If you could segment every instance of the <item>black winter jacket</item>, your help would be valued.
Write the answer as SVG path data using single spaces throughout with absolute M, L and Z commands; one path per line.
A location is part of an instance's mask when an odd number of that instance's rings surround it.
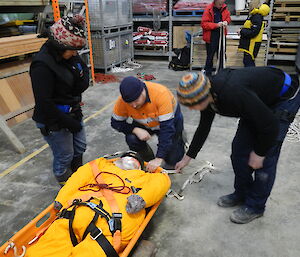
M 211 92 L 214 98 L 215 103 L 202 111 L 199 125 L 195 133 L 187 154 L 194 159 L 202 147 L 209 133 L 215 114 L 218 113 L 223 116 L 234 117 L 238 117 L 242 119 L 256 135 L 256 141 L 254 144 L 254 149 L 255 153 L 261 156 L 265 156 L 267 152 L 275 143 L 279 128 L 279 120 L 274 114 L 272 109 L 280 101 L 293 95 L 300 85 L 296 81 L 285 94 L 280 98 L 280 94 L 285 78 L 284 73 L 279 69 L 271 67 L 247 67 L 247 68 L 235 70 L 227 69 L 222 70 L 211 79 Z
M 81 99 L 81 93 L 87 89 L 89 85 L 89 69 L 79 56 L 74 56 L 67 60 L 60 57 L 56 52 L 52 50 L 51 46 L 46 42 L 34 58 L 31 64 L 30 73 L 35 101 L 35 106 L 33 118 L 36 122 L 42 123 L 49 127 L 67 128 L 71 131 L 74 126 L 78 126 L 78 119 L 74 119 L 74 116 L 65 113 L 58 109 L 57 105 L 69 105 L 72 107 L 77 107 L 77 111 L 76 116 L 81 118 L 81 110 L 78 106 Z

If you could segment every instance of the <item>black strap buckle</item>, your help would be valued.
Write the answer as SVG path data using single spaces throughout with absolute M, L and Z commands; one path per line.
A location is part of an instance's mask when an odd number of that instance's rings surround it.
M 100 228 L 96 227 L 95 227 L 93 231 L 90 232 L 90 235 L 91 239 L 96 240 L 97 240 L 97 238 L 103 234 L 102 230 Z
M 71 213 L 73 212 L 66 209 L 63 209 L 62 211 L 57 214 L 58 218 L 62 218 L 69 219 L 71 218 Z
M 114 234 L 117 230 L 121 231 L 122 227 L 121 221 L 122 217 L 122 213 L 112 213 L 112 217 L 108 222 L 109 228 L 111 233 Z

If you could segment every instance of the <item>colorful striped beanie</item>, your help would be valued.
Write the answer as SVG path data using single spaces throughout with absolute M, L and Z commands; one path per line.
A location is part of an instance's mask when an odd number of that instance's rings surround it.
M 209 79 L 201 72 L 197 73 L 188 73 L 187 75 L 183 76 L 177 88 L 177 96 L 180 103 L 186 106 L 191 106 L 199 104 L 207 98 L 210 92 L 210 87 L 211 87 Z

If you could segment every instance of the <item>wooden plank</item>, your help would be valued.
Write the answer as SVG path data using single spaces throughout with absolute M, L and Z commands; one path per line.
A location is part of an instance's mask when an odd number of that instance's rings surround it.
M 282 46 L 296 46 L 297 48 L 298 44 L 297 43 L 293 43 L 283 42 L 273 41 L 272 44 L 276 44 Z
M 17 112 L 24 107 L 34 103 L 34 99 L 32 90 L 31 85 L 31 81 L 28 72 L 6 78 L 0 80 L 0 115 L 8 115 L 13 112 Z M 7 122 L 9 126 L 12 126 L 27 119 L 32 117 L 32 111 L 20 115 L 12 119 Z
M 3 43 L 9 43 L 13 42 L 26 40 L 29 39 L 33 39 L 37 37 L 37 34 L 29 34 L 27 35 L 16 36 L 8 37 L 0 38 L 0 46 Z
M 296 4 L 300 4 L 300 1 L 298 0 L 276 0 L 275 3 L 276 4 L 287 3 Z
M 28 72 L 24 73 L 13 76 L 6 79 L 8 82 L 13 92 L 21 106 L 26 106 L 26 105 L 34 103 L 34 98 L 32 89 L 31 84 L 31 80 Z
M 270 47 L 269 50 L 269 52 L 284 53 L 297 53 L 297 49 L 295 48 L 296 49 L 290 48 L 278 48 Z
M 34 104 L 30 104 L 26 106 L 25 106 L 18 110 L 5 115 L 3 117 L 6 121 L 16 117 L 16 116 L 20 116 L 19 115 L 29 111 L 33 109 L 34 109 L 35 104 L 34 106 Z
M 38 52 L 45 41 L 40 41 L 42 42 L 37 42 L 30 44 L 20 44 L 19 46 L 8 49 L 11 51 L 6 51 L 6 54 L 4 51 L 0 51 L 0 59 L 5 59 L 7 58 L 19 56 L 31 53 Z
M 30 64 L 32 60 L 31 58 L 27 58 L 27 59 L 20 61 L 11 62 L 7 63 L 0 64 L 0 71 L 1 69 L 0 79 L 3 78 L 9 77 L 18 74 L 23 73 L 29 71 Z
M 16 96 L 10 86 L 7 80 L 5 79 L 1 79 L 0 82 L 0 94 L 2 97 L 2 102 L 0 103 L 0 107 L 1 106 L 5 104 L 8 108 L 10 113 L 11 112 L 16 111 L 22 107 Z M 26 119 L 27 117 L 23 114 L 18 117 L 15 118 L 17 122 L 20 122 Z M 1 113 L 2 115 L 4 114 L 2 113 Z
M 0 38 L 0 59 L 2 59 L 17 56 L 35 52 L 39 51 L 41 47 L 47 39 L 43 38 L 37 38 L 37 34 L 32 34 L 28 35 L 16 36 L 10 37 Z
M 275 11 L 278 12 L 300 12 L 300 7 L 274 7 Z

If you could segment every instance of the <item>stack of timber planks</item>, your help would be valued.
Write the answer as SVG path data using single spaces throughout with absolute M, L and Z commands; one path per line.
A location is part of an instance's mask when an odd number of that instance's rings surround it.
M 46 39 L 42 38 L 37 38 L 37 34 L 31 34 L 29 35 L 16 36 L 10 37 L 0 38 L 0 59 L 4 60 L 0 66 L 1 75 L 0 76 L 0 115 L 3 116 L 9 126 L 12 126 L 29 118 L 32 116 L 32 111 L 34 104 L 34 100 L 29 73 L 28 73 L 31 60 L 30 58 L 25 58 L 24 60 L 12 61 L 11 57 L 17 57 L 21 56 L 22 58 L 30 53 L 38 52 Z
M 274 5 L 272 19 L 272 30 L 269 50 L 269 54 L 272 58 L 271 59 L 280 61 L 283 60 L 290 61 L 294 61 L 297 51 L 297 47 L 299 43 L 300 33 L 300 0 L 274 0 Z
M 32 116 L 32 111 L 34 104 L 34 99 L 31 86 L 31 82 L 30 77 L 28 73 L 30 63 L 29 59 L 21 65 L 16 61 L 16 67 L 11 64 L 9 68 L 7 64 L 0 65 L 1 75 L 6 74 L 14 74 L 16 75 L 4 77 L 0 79 L 0 115 L 4 117 L 7 122 L 8 126 L 12 126 L 25 120 Z M 1 72 L 4 71 L 4 73 Z
M 300 1 L 298 0 L 274 0 L 274 4 L 273 11 L 272 20 L 289 22 L 292 21 L 300 21 Z
M 0 59 L 4 59 L 18 56 L 36 52 L 40 50 L 41 47 L 46 40 L 45 38 L 37 38 L 37 34 L 28 34 L 30 35 L 25 35 L 8 37 L 0 38 Z

